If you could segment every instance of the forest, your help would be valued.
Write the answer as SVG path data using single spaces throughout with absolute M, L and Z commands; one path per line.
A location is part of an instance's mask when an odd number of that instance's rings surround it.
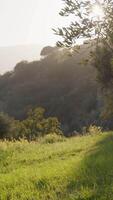
M 16 120 L 23 120 L 27 117 L 26 114 L 30 109 L 41 107 L 46 110 L 46 116 L 57 117 L 61 124 L 62 132 L 66 135 L 71 135 L 74 130 L 80 132 L 85 126 L 87 127 L 91 124 L 97 125 L 106 128 L 111 128 L 111 121 L 101 118 L 101 111 L 103 107 L 103 100 L 101 91 L 100 86 L 96 79 L 97 73 L 96 69 L 92 65 L 92 61 L 89 63 L 87 63 L 89 56 L 90 51 L 94 49 L 94 45 L 92 48 L 92 40 L 88 44 L 84 44 L 77 47 L 78 51 L 72 54 L 70 50 L 53 47 L 48 46 L 43 48 L 41 52 L 41 60 L 32 62 L 23 61 L 19 63 L 15 66 L 14 70 L 6 73 L 0 76 L 0 111 L 8 114 L 8 115 Z

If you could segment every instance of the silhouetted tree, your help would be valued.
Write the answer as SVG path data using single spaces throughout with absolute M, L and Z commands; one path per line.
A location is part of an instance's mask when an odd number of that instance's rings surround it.
M 68 27 L 59 28 L 56 30 L 54 30 L 56 34 L 57 34 L 63 38 L 63 42 L 58 42 L 57 45 L 60 46 L 64 45 L 65 46 L 69 47 L 76 43 L 77 40 L 83 38 L 97 38 L 97 40 L 101 39 L 101 41 L 104 40 L 104 43 L 108 44 L 107 45 L 112 51 L 111 42 L 113 42 L 113 0 L 99 0 L 101 1 L 96 0 L 92 1 L 93 0 L 63 0 L 64 4 L 65 4 L 64 8 L 60 11 L 60 15 L 65 17 L 69 17 L 71 15 L 73 16 L 73 20 Z M 102 17 L 99 17 L 99 14 L 95 15 L 95 16 L 92 14 L 95 7 L 97 7 L 103 10 L 103 14 L 104 13 Z

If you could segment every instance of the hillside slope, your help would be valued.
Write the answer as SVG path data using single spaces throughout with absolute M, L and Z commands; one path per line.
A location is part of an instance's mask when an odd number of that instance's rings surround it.
M 54 116 L 58 117 L 62 124 L 64 132 L 67 132 L 75 130 L 80 130 L 80 128 L 86 125 L 93 123 L 94 121 L 98 121 L 100 109 L 99 97 L 98 88 L 98 84 L 96 81 L 96 74 L 95 69 L 91 66 L 83 62 L 83 58 L 87 59 L 89 53 L 91 49 L 86 45 L 82 45 L 78 53 L 74 53 L 71 57 L 68 51 L 58 51 L 57 49 L 45 56 L 40 61 L 30 62 L 24 62 L 18 63 L 15 67 L 14 71 L 7 73 L 0 77 L 0 110 L 5 112 L 12 116 L 16 117 L 17 119 L 21 119 L 25 117 L 25 114 L 29 107 L 40 106 L 45 108 L 48 115 Z
M 59 142 L 52 144 L 47 144 L 32 142 L 30 144 L 24 141 L 18 142 L 0 142 L 0 199 L 4 200 L 8 199 L 13 200 L 60 200 L 58 199 L 65 200 L 112 200 L 113 198 L 113 133 L 103 133 L 103 134 L 92 136 L 87 136 L 68 139 L 65 141 Z

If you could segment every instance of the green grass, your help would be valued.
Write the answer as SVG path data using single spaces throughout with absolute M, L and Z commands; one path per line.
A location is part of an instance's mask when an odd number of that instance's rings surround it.
M 103 134 L 92 136 L 87 136 L 68 139 L 63 141 L 51 144 L 37 143 L 33 142 L 29 144 L 29 143 L 24 141 L 18 142 L 0 142 L 0 200 L 112 200 L 113 198 L 113 133 L 103 133 Z

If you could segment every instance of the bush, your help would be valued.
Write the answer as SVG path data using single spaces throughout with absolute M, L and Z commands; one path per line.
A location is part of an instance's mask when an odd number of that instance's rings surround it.
M 40 108 L 31 109 L 28 113 L 28 115 L 26 119 L 22 121 L 11 119 L 7 114 L 1 113 L 0 114 L 0 139 L 10 139 L 10 140 L 14 139 L 18 140 L 21 138 L 23 138 L 29 140 L 29 141 L 34 140 L 38 137 L 44 136 L 50 134 L 50 133 L 54 135 L 53 137 L 55 140 L 55 135 L 53 134 L 63 135 L 60 127 L 61 125 L 57 118 L 55 117 L 51 117 L 45 118 L 44 114 L 45 110 L 44 109 L 39 107 Z M 48 137 L 49 139 L 49 136 Z
M 13 125 L 13 130 L 11 136 L 16 139 L 18 139 L 22 138 L 26 139 L 30 141 L 32 140 L 36 140 L 39 137 L 44 136 L 51 133 L 61 135 L 63 135 L 60 127 L 60 123 L 56 117 L 51 117 L 45 118 L 44 115 L 45 110 L 42 108 L 37 108 L 35 109 L 31 109 L 28 113 L 28 115 L 26 119 L 22 121 L 20 121 L 14 120 Z
M 102 132 L 102 128 L 98 126 L 94 125 L 90 125 L 88 129 L 88 133 L 92 135 L 99 134 L 103 133 Z
M 44 109 L 39 107 L 40 108 L 31 109 L 28 113 L 28 118 L 22 122 L 20 123 L 22 123 L 22 127 L 24 127 L 24 129 L 23 133 L 26 138 L 30 140 L 33 140 L 37 138 L 38 137 L 46 135 L 50 133 L 54 133 L 60 135 L 62 135 L 62 132 L 60 126 L 61 126 L 60 123 L 56 117 L 51 117 L 45 118 L 44 114 L 45 112 L 45 110 Z
M 53 135 L 53 133 L 51 134 L 45 135 L 44 137 L 40 139 L 40 142 L 46 144 L 50 144 L 58 142 L 62 142 L 66 140 L 66 138 L 64 136 L 58 135 L 54 133 Z

